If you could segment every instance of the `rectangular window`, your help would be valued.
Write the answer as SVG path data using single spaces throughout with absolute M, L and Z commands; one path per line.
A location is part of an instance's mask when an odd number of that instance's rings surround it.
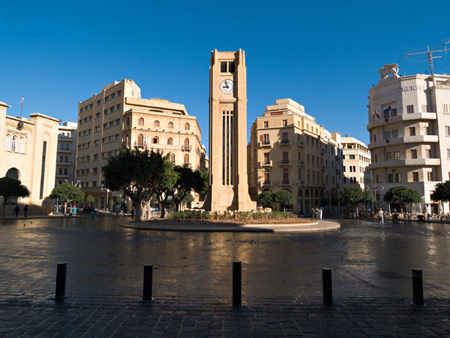
M 432 176 L 432 172 L 427 172 L 427 180 L 429 181 L 433 181 Z
M 401 181 L 401 175 L 400 173 L 396 173 L 394 176 L 395 180 L 395 183 L 400 183 Z
M 221 62 L 221 73 L 226 73 L 227 71 L 227 62 Z
M 388 183 L 393 183 L 394 181 L 394 175 L 392 174 L 388 174 Z
M 269 154 L 270 153 L 264 153 L 264 164 L 268 164 L 270 163 Z
M 391 132 L 390 131 L 386 131 L 385 134 L 385 140 L 390 140 L 391 138 Z
M 415 149 L 411 150 L 411 159 L 417 159 L 417 151 L 418 150 Z
M 270 182 L 270 177 L 268 172 L 265 172 L 264 175 L 264 184 L 269 184 Z
M 269 134 L 265 134 L 261 135 L 262 137 L 262 143 L 265 144 L 270 144 L 269 138 Z
M 387 152 L 386 155 L 386 161 L 388 161 L 392 160 L 392 152 Z
M 235 71 L 235 62 L 229 62 L 229 71 L 230 73 L 234 73 Z
M 114 107 L 111 107 L 110 110 L 111 113 L 114 112 Z
M 105 102 L 109 101 L 109 96 L 106 96 L 105 98 Z
M 355 155 L 349 155 L 349 159 L 355 159 Z
M 419 173 L 417 172 L 413 172 L 412 175 L 412 181 L 415 182 L 419 182 Z
M 450 136 L 450 126 L 445 126 L 445 136 Z
M 116 94 L 114 93 L 112 94 L 111 95 L 111 99 L 114 99 Z
M 395 151 L 394 150 L 393 155 L 394 160 L 399 160 L 400 158 L 400 153 L 399 151 Z
M 416 132 L 415 127 L 411 127 L 410 126 L 409 131 L 410 136 L 416 136 Z
M 443 104 L 443 113 L 448 114 L 449 112 L 449 105 L 447 104 Z
M 97 100 L 97 105 L 101 105 L 102 101 L 101 100 Z
M 283 163 L 288 163 L 289 161 L 289 153 L 287 152 L 283 152 Z
M 121 104 L 117 104 L 116 109 L 119 110 L 120 110 L 121 106 Z
M 392 138 L 394 139 L 398 138 L 398 130 L 392 130 Z
M 414 105 L 408 105 L 406 106 L 407 110 L 408 115 L 409 114 L 414 113 Z
M 268 121 L 264 121 L 264 128 L 268 128 L 269 124 Z
M 422 105 L 422 112 L 428 112 L 428 106 L 426 105 Z
M 282 133 L 282 138 L 281 143 L 283 143 L 284 144 L 289 143 L 288 134 L 289 133 Z
M 282 120 L 282 126 L 285 127 L 287 126 L 287 120 Z
M 108 109 L 105 109 L 104 111 L 104 115 L 107 115 L 108 113 Z
M 117 96 L 121 96 L 121 91 L 120 89 L 117 93 Z
M 397 116 L 397 110 L 398 109 L 394 108 L 392 109 L 391 110 L 391 115 L 392 117 Z
M 104 123 L 103 126 L 104 129 L 107 129 L 108 125 L 107 123 Z
M 447 159 L 450 159 L 450 149 L 447 149 Z

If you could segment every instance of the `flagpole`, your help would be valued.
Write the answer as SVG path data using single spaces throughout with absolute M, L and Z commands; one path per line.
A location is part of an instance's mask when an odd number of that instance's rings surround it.
M 23 106 L 24 98 L 22 95 L 21 102 L 21 119 L 23 116 Z

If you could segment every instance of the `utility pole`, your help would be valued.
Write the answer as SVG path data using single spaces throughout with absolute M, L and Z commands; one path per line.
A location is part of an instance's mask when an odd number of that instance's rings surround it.
M 441 52 L 447 53 L 448 50 L 450 53 L 450 51 L 447 47 L 448 44 L 450 44 L 450 39 L 446 39 L 438 48 L 441 48 L 441 49 L 437 49 L 431 50 L 430 49 L 429 45 L 427 45 L 427 51 L 419 52 L 409 52 L 405 54 L 405 59 L 407 56 L 416 55 L 420 55 L 427 54 L 427 59 L 429 66 L 431 75 L 433 80 L 433 84 L 436 85 L 436 83 L 434 75 L 434 68 L 433 59 L 437 59 L 443 57 L 440 55 L 433 55 L 433 53 L 443 53 Z M 442 46 L 445 47 L 442 49 Z

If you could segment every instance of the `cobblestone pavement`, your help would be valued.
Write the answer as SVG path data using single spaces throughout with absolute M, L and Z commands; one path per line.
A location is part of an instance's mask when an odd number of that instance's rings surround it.
M 370 222 L 344 221 L 341 230 L 324 233 L 303 234 L 299 233 L 194 233 L 138 231 L 117 226 L 124 219 L 103 217 L 97 220 L 75 219 L 9 220 L 0 222 L 0 336 L 80 337 L 105 336 L 197 337 L 210 336 L 250 337 L 255 336 L 391 336 L 450 337 L 450 266 L 449 224 L 387 224 L 383 230 Z M 231 308 L 231 261 L 241 261 L 243 265 L 243 306 L 237 310 Z M 52 302 L 57 262 L 68 263 L 67 300 L 63 305 Z M 423 269 L 426 307 L 418 307 L 411 304 L 411 268 Z M 328 309 L 321 305 L 321 267 L 333 268 L 333 290 L 335 305 Z M 154 303 L 141 303 L 143 267 L 146 263 L 154 266 Z

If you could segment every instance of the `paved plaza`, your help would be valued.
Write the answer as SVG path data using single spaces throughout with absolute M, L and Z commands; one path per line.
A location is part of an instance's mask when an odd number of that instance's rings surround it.
M 81 337 L 105 336 L 126 337 L 203 337 L 210 336 L 243 337 L 301 336 L 312 337 L 333 336 L 348 337 L 385 336 L 450 337 L 450 264 L 449 225 L 420 223 L 388 224 L 382 230 L 372 222 L 344 220 L 340 230 L 320 233 L 281 233 L 171 232 L 138 230 L 119 227 L 128 220 L 103 216 L 97 220 L 78 218 L 0 221 L 1 244 L 0 249 L 0 336 Z M 231 274 L 233 261 L 242 261 L 243 289 L 243 306 L 238 309 L 231 308 Z M 60 261 L 68 263 L 67 298 L 65 304 L 55 304 L 51 299 L 54 293 L 56 266 Z M 411 272 L 413 268 L 423 269 L 425 308 L 411 305 Z M 322 307 L 321 280 L 321 267 L 332 267 L 334 304 L 331 308 Z M 143 265 L 154 265 L 154 302 L 141 303 Z

